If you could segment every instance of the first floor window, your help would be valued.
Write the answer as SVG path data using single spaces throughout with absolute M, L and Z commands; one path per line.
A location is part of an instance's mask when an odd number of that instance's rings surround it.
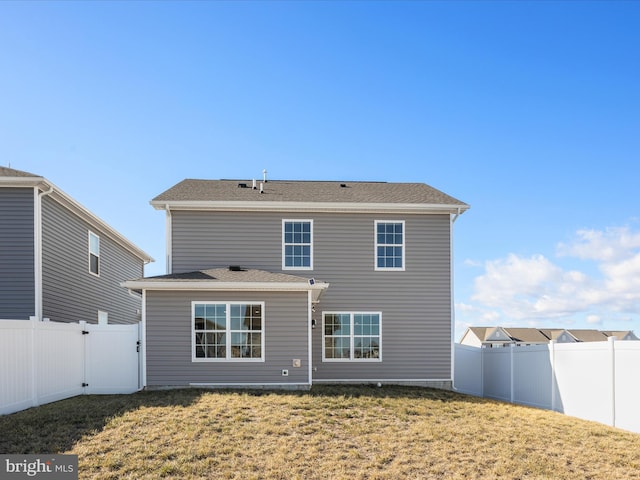
M 324 312 L 323 317 L 323 360 L 334 361 L 354 360 L 359 361 L 381 361 L 381 312 Z
M 264 344 L 263 326 L 264 322 L 264 303 L 245 303 L 215 302 L 211 303 L 199 302 L 193 302 L 193 360 L 263 360 Z
M 89 232 L 89 271 L 95 275 L 99 275 L 100 271 L 100 237 L 92 232 Z

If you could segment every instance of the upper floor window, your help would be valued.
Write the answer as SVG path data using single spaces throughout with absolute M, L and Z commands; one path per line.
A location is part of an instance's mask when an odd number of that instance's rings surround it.
M 283 220 L 283 269 L 290 269 L 309 270 L 313 269 L 313 220 Z
M 92 232 L 89 232 L 89 270 L 92 274 L 96 275 L 100 275 L 100 237 Z
M 405 270 L 405 221 L 375 221 L 375 233 L 376 237 L 375 246 L 375 270 Z
M 345 361 L 349 360 L 362 361 L 381 361 L 381 312 L 324 312 L 323 317 L 323 361 Z
M 193 302 L 192 307 L 193 322 L 192 351 L 192 361 L 241 360 L 264 361 L 264 355 L 264 303 Z

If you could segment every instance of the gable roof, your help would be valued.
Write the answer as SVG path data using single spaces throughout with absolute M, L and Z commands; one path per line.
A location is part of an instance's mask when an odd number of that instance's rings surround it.
M 561 335 L 566 333 L 571 342 L 596 342 L 607 341 L 608 337 L 615 336 L 620 340 L 636 340 L 637 338 L 632 331 L 601 331 L 593 329 L 548 329 L 526 328 L 496 327 L 468 327 L 461 339 L 461 343 L 465 340 L 466 336 L 471 333 L 477 337 L 483 343 L 529 343 L 538 344 L 547 343 L 551 340 L 559 340 Z M 495 333 L 501 330 L 509 336 L 508 340 L 497 339 Z
M 630 330 L 626 330 L 624 331 L 603 331 L 604 334 L 608 336 L 608 337 L 613 336 L 617 337 L 617 339 L 622 340 L 622 339 L 637 340 L 638 338 L 634 333 L 634 332 Z
M 0 167 L 0 187 L 14 187 L 23 188 L 27 187 L 38 188 L 44 195 L 48 195 L 67 209 L 93 227 L 98 229 L 142 261 L 146 263 L 154 261 L 152 257 L 83 206 L 59 188 L 45 178 L 31 173 L 6 167 Z
M 462 340 L 470 333 L 476 336 L 479 341 L 483 343 L 505 343 L 512 342 L 507 332 L 501 327 L 468 327 L 462 338 Z
M 560 336 L 564 333 L 565 333 L 570 337 L 576 339 L 565 329 L 540 329 L 541 332 L 550 340 L 558 340 Z
M 348 209 L 403 208 L 419 210 L 438 210 L 461 213 L 468 209 L 468 205 L 424 183 L 350 182 L 326 181 L 296 181 L 270 180 L 265 183 L 256 181 L 256 189 L 252 188 L 253 180 L 217 180 L 185 179 L 154 198 L 150 203 L 157 209 L 174 208 L 279 208 L 295 206 L 305 206 L 309 208 Z M 260 190 L 259 184 L 263 184 L 263 194 Z

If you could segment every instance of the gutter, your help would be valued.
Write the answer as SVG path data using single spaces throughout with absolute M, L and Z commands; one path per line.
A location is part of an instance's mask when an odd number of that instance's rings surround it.
M 193 201 L 187 200 L 165 201 L 150 201 L 151 206 L 158 210 L 175 210 L 208 211 L 259 211 L 282 212 L 327 212 L 370 213 L 423 214 L 454 214 L 458 216 L 469 208 L 468 205 L 452 204 L 453 205 L 439 204 L 385 203 L 324 202 L 311 202 L 247 201 Z

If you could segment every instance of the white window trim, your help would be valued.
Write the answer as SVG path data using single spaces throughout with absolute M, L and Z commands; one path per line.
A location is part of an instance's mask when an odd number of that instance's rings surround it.
M 374 271 L 405 271 L 406 267 L 406 225 L 404 220 L 374 220 Z M 401 243 L 402 251 L 402 267 L 378 267 L 378 247 L 379 245 L 377 239 L 378 234 L 377 230 L 379 224 L 387 224 L 389 223 L 402 224 L 402 245 Z
M 322 311 L 322 361 L 331 363 L 335 362 L 360 363 L 377 363 L 382 362 L 382 311 Z M 379 357 L 374 359 L 360 358 L 354 358 L 354 324 L 354 316 L 359 314 L 366 315 L 379 315 Z M 325 330 L 325 316 L 334 314 L 350 314 L 350 358 L 326 358 L 325 353 L 325 341 L 326 337 Z
M 101 266 L 101 261 L 100 248 L 101 250 L 100 241 L 100 236 L 95 233 L 91 231 L 88 231 L 88 270 L 91 275 L 98 277 L 100 277 L 100 273 L 102 269 Z M 96 237 L 98 241 L 98 254 L 96 255 L 91 251 L 91 240 L 92 236 Z M 98 264 L 97 262 L 98 268 L 98 273 L 93 272 L 91 269 L 91 259 L 92 255 L 97 256 Z
M 313 270 L 314 260 L 314 224 L 313 219 L 282 219 L 282 270 Z M 296 223 L 306 222 L 310 223 L 310 266 L 306 267 L 286 266 L 286 257 L 285 253 L 286 249 L 285 238 L 285 225 L 290 222 L 298 222 Z M 305 244 L 299 244 L 302 245 L 307 245 Z
M 265 302 L 257 301 L 212 301 L 205 300 L 201 301 L 192 301 L 190 318 L 191 326 L 192 362 L 205 362 L 256 363 L 265 362 L 265 334 L 266 330 L 265 325 Z M 195 324 L 195 304 L 220 305 L 226 305 L 226 327 L 225 332 L 227 340 L 226 358 L 204 358 L 196 357 Z M 231 348 L 229 348 L 231 336 L 230 319 L 230 306 L 233 305 L 261 305 L 261 358 L 235 358 L 231 357 Z

